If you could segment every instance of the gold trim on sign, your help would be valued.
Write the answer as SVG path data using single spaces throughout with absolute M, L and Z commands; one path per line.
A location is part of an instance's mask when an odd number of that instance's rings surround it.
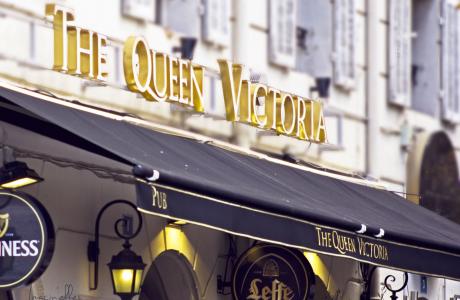
M 0 228 L 0 238 L 2 238 L 6 233 L 9 227 L 9 214 L 7 213 L 3 214 L 0 214 L 0 220 L 3 220 L 3 228 Z
M 45 237 L 44 225 L 42 222 L 40 217 L 35 208 L 25 199 L 15 194 L 0 192 L 0 195 L 5 195 L 14 197 L 22 201 L 28 206 L 29 206 L 35 215 L 40 225 L 40 229 L 42 237 L 41 246 L 41 250 L 38 258 L 32 269 L 24 276 L 20 279 L 14 282 L 7 285 L 0 285 L 0 288 L 7 288 L 15 285 L 26 279 L 28 277 L 35 272 L 39 264 L 42 260 L 44 252 L 44 248 L 45 244 L 48 241 L 45 241 L 46 235 Z

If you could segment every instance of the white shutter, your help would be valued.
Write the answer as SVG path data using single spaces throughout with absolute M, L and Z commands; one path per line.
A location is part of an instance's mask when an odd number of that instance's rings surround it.
M 155 0 L 122 0 L 122 15 L 133 18 L 152 22 L 155 21 Z
M 298 36 L 297 40 L 296 63 L 296 70 L 307 73 L 316 78 L 332 78 L 332 63 L 331 58 L 333 41 L 332 40 L 332 17 L 333 7 L 331 1 L 313 1 L 297 0 L 297 30 L 302 30 L 305 34 L 305 39 L 301 44 Z
M 450 122 L 459 122 L 459 114 L 460 82 L 459 78 L 460 66 L 460 57 L 459 18 L 459 14 L 454 5 L 445 0 L 443 0 L 442 5 L 442 54 L 441 58 L 442 64 L 441 81 L 442 115 L 443 119 Z
M 227 47 L 230 43 L 230 0 L 204 0 L 204 5 L 203 28 L 203 39 L 208 42 Z
M 161 12 L 165 14 L 162 17 L 165 26 L 188 37 L 193 37 L 198 38 L 200 34 L 200 30 L 201 12 L 202 8 L 201 4 L 201 0 L 161 0 L 162 5 L 166 6 L 164 11 Z
M 388 58 L 389 62 L 389 101 L 392 103 L 405 106 L 410 104 L 411 76 L 411 0 L 390 0 L 389 5 L 389 54 Z
M 355 0 L 334 0 L 334 71 L 334 83 L 343 88 L 349 90 L 354 88 L 356 75 L 355 64 L 355 37 L 356 33 L 355 14 Z
M 269 61 L 275 64 L 287 67 L 294 67 L 296 55 L 295 56 L 296 40 L 296 0 L 270 0 L 269 5 Z

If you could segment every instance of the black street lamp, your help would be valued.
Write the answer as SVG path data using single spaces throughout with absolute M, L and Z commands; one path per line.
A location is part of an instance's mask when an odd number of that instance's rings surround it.
M 117 204 L 126 204 L 136 211 L 139 221 L 137 229 L 134 233 L 127 235 L 120 232 L 119 227 L 128 225 L 127 218 L 121 218 L 116 221 L 114 227 L 117 236 L 125 240 L 122 251 L 112 257 L 111 261 L 108 265 L 111 275 L 114 294 L 118 295 L 123 300 L 129 300 L 140 292 L 140 288 L 144 269 L 146 265 L 143 261 L 141 256 L 138 255 L 130 249 L 131 247 L 129 240 L 137 236 L 142 228 L 142 216 L 134 204 L 126 200 L 115 200 L 106 204 L 100 211 L 97 216 L 95 234 L 95 240 L 88 243 L 88 260 L 94 263 L 94 279 L 90 288 L 92 290 L 96 290 L 98 286 L 99 245 L 99 234 L 100 222 L 102 215 L 108 207 Z

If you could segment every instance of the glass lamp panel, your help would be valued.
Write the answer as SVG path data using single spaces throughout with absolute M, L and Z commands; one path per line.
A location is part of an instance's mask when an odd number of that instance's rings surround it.
M 116 293 L 131 293 L 135 270 L 131 269 L 113 269 L 112 272 L 113 279 Z
M 134 289 L 134 293 L 138 294 L 140 290 L 141 282 L 142 280 L 143 270 L 139 269 L 137 270 L 136 271 L 135 284 Z
M 37 180 L 33 178 L 27 177 L 23 178 L 21 178 L 5 183 L 0 186 L 3 188 L 17 188 L 35 183 L 37 182 Z

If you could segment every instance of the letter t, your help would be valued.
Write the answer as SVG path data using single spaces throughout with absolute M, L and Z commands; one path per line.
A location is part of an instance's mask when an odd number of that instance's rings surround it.
M 68 71 L 68 28 L 74 20 L 74 15 L 73 10 L 67 8 L 56 4 L 47 4 L 46 7 L 45 12 L 47 16 L 53 16 L 54 42 L 54 64 L 53 69 L 60 71 Z

